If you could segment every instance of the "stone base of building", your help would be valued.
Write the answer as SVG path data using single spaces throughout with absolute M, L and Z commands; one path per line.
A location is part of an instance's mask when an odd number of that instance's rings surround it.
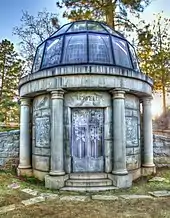
M 142 176 L 146 176 L 156 174 L 156 167 L 154 166 L 150 166 L 146 167 L 148 166 L 144 166 L 141 168 L 141 172 Z
M 132 176 L 131 174 L 123 175 L 118 175 L 108 174 L 108 178 L 112 180 L 113 182 L 113 186 L 115 186 L 119 188 L 128 188 L 132 186 Z
M 129 175 L 130 173 L 132 177 L 132 181 L 133 181 L 141 177 L 141 168 L 137 169 L 129 171 L 128 170 Z
M 45 176 L 49 174 L 48 172 L 45 172 L 33 169 L 33 173 L 34 177 L 41 181 L 44 181 L 45 177 Z
M 46 175 L 45 178 L 45 187 L 51 189 L 57 189 L 57 190 L 64 187 L 65 185 L 65 181 L 69 179 L 69 175 L 59 176 L 54 176 Z
M 32 177 L 33 176 L 33 172 L 32 168 L 26 169 L 28 168 L 22 168 L 18 167 L 17 170 L 17 175 L 19 176 L 23 176 Z

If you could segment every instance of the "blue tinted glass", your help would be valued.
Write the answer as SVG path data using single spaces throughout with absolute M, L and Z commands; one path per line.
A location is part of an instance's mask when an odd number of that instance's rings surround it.
M 42 68 L 51 66 L 56 65 L 58 65 L 60 62 L 62 47 L 62 43 L 63 37 L 57 37 L 59 38 L 52 39 L 47 41 L 44 55 L 42 64 Z
M 44 42 L 42 45 L 38 47 L 36 54 L 36 56 L 34 62 L 33 68 L 33 72 L 38 71 L 40 68 L 42 58 L 44 47 Z
M 130 59 L 130 55 L 128 50 L 127 45 L 125 41 L 115 37 L 112 37 L 112 41 L 113 45 L 114 54 L 116 65 L 117 65 L 125 67 L 132 68 L 131 60 Z
M 87 30 L 86 23 L 87 22 L 76 22 L 78 23 L 74 23 L 70 29 L 69 28 L 68 32 L 76 32 L 83 31 Z
M 87 62 L 87 35 L 85 34 L 78 34 L 76 35 L 72 35 L 66 36 L 65 40 L 64 51 L 63 59 L 63 63 L 80 63 Z
M 88 22 L 88 29 L 89 31 L 93 31 L 107 33 L 107 31 L 99 24 L 95 22 Z
M 135 70 L 139 71 L 140 70 L 139 67 L 138 61 L 136 56 L 134 48 L 129 44 L 129 47 L 131 56 L 134 69 Z
M 92 63 L 103 63 L 110 64 L 114 63 L 112 61 L 111 47 L 110 46 L 109 36 L 103 35 L 96 35 L 89 34 L 89 61 Z
M 64 26 L 60 29 L 54 34 L 50 37 L 58 36 L 57 35 L 65 33 L 67 31 L 71 24 L 68 24 Z
M 103 24 L 103 25 L 109 33 L 115 35 L 115 36 L 119 36 L 120 38 L 120 35 L 113 30 L 108 26 Z

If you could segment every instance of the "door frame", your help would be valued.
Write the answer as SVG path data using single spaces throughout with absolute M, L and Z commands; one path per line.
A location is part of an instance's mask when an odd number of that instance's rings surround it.
M 112 172 L 112 150 L 113 144 L 112 146 L 113 141 L 112 132 L 112 100 L 111 96 L 108 92 L 94 91 L 79 91 L 75 92 L 69 92 L 65 94 L 64 99 L 64 158 L 65 172 L 69 174 L 70 173 L 72 172 L 71 155 L 71 147 L 72 143 L 71 139 L 72 129 L 72 109 L 77 108 L 99 108 L 103 109 L 104 113 L 104 134 L 103 138 L 104 142 L 103 144 L 104 154 L 104 172 L 108 173 Z M 96 97 L 96 102 L 92 101 L 83 102 L 83 103 L 77 100 L 80 94 L 85 95 L 83 96 L 96 95 L 101 96 L 102 100 L 103 101 L 99 101 Z
M 71 109 L 71 117 L 72 121 L 71 126 L 71 164 L 72 172 L 92 172 L 104 172 L 105 161 L 104 154 L 104 108 L 98 107 L 75 107 Z M 94 158 L 94 157 L 86 155 L 88 156 L 81 158 L 80 158 L 73 155 L 74 151 L 73 145 L 74 147 L 73 136 L 73 114 L 74 110 L 84 110 L 88 111 L 97 109 L 102 111 L 102 128 L 101 151 L 101 156 L 99 157 Z M 82 171 L 79 171 L 75 166 L 76 162 L 78 166 L 84 165 L 83 164 L 83 160 L 85 165 L 86 163 L 87 170 L 83 169 L 83 166 L 82 167 Z M 87 145 L 87 153 L 88 153 L 90 147 L 88 147 L 90 145 Z M 94 168 L 96 168 L 96 171 L 93 169 Z M 92 169 L 91 167 L 89 166 L 92 166 Z M 88 124 L 90 124 L 89 122 Z

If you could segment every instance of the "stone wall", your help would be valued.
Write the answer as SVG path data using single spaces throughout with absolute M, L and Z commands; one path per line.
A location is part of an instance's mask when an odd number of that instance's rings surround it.
M 18 165 L 19 153 L 19 130 L 15 130 L 11 131 L 5 132 L 0 132 L 0 169 L 11 169 L 13 165 L 17 166 Z
M 153 136 L 154 155 L 154 161 L 156 165 L 156 166 L 161 167 L 170 167 L 170 133 L 166 132 L 162 131 L 164 132 L 155 132 Z
M 132 170 L 137 169 L 141 167 L 141 152 L 140 133 L 140 105 L 139 100 L 136 96 L 128 94 L 127 94 L 125 98 L 125 108 L 126 128 L 126 162 L 127 168 L 128 170 Z
M 47 95 L 41 95 L 34 98 L 33 103 L 33 109 L 32 130 L 32 165 L 35 172 L 38 173 L 37 171 L 39 171 L 45 174 L 49 171 L 50 159 L 50 120 L 51 116 L 50 101 L 50 97 L 47 93 Z

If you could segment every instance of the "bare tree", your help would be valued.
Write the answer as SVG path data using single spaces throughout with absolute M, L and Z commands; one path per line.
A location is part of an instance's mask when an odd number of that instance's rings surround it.
M 45 8 L 43 11 L 38 12 L 37 16 L 30 15 L 27 11 L 23 11 L 23 13 L 21 19 L 21 24 L 18 26 L 14 27 L 13 32 L 13 34 L 18 36 L 20 40 L 19 44 L 20 48 L 20 54 L 25 61 L 26 65 L 25 70 L 28 71 L 24 73 L 26 73 L 30 72 L 32 66 L 35 53 L 38 44 L 39 44 L 47 38 L 55 31 L 59 28 L 59 26 L 58 15 L 53 13 L 48 12 Z

